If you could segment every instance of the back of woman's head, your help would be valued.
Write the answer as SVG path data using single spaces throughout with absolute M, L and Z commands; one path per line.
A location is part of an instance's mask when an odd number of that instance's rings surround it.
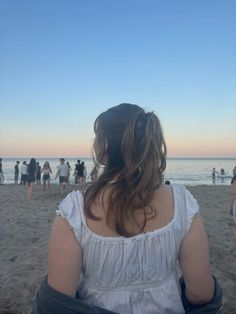
M 95 136 L 94 149 L 98 162 L 105 166 L 103 173 L 96 182 L 89 187 L 85 195 L 85 212 L 87 216 L 93 219 L 98 219 L 92 212 L 90 208 L 96 197 L 104 186 L 109 184 L 112 190 L 110 194 L 107 211 L 107 224 L 112 216 L 115 222 L 115 228 L 118 234 L 125 236 L 131 235 L 127 230 L 125 226 L 125 220 L 128 216 L 134 217 L 135 210 L 142 208 L 146 218 L 146 213 L 145 209 L 149 204 L 153 195 L 154 190 L 159 187 L 163 180 L 163 172 L 166 166 L 166 148 L 162 130 L 160 124 L 159 120 L 153 112 L 145 112 L 140 106 L 124 103 L 111 108 L 99 115 L 95 121 L 94 126 Z M 146 225 L 146 220 L 140 230 L 141 233 Z
M 30 174 L 34 174 L 36 169 L 36 160 L 33 158 L 32 157 L 28 166 L 28 171 Z

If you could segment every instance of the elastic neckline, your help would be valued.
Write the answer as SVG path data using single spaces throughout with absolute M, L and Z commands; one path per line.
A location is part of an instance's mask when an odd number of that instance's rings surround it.
M 83 207 L 84 203 L 82 194 L 80 192 L 81 201 L 82 202 L 78 204 L 81 216 L 82 223 L 85 228 L 90 234 L 92 236 L 95 238 L 105 241 L 115 241 L 113 242 L 122 241 L 129 242 L 143 239 L 149 236 L 154 236 L 158 234 L 162 234 L 166 232 L 172 227 L 176 220 L 177 214 L 177 204 L 176 197 L 174 191 L 174 185 L 170 185 L 172 192 L 173 201 L 174 205 L 174 213 L 172 218 L 170 222 L 169 222 L 164 226 L 158 229 L 152 230 L 154 231 L 148 231 L 142 234 L 139 234 L 129 238 L 122 236 L 113 236 L 115 237 L 109 236 L 104 236 L 100 235 L 93 231 L 89 228 L 86 222 L 86 218 L 84 214 L 84 210 Z

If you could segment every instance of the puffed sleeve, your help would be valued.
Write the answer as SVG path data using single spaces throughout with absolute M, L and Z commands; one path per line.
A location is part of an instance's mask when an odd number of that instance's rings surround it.
M 186 215 L 185 224 L 185 234 L 186 236 L 191 227 L 192 222 L 195 216 L 195 215 L 199 213 L 199 206 L 197 201 L 189 191 L 186 188 L 184 189 L 185 193 L 185 206 L 186 212 L 185 210 Z
M 66 219 L 74 233 L 76 237 L 79 242 L 81 240 L 82 224 L 81 209 L 83 206 L 82 201 L 83 203 L 82 194 L 78 191 L 74 191 L 69 194 L 68 194 L 64 200 L 62 200 L 58 207 L 58 210 L 56 210 L 56 214 Z

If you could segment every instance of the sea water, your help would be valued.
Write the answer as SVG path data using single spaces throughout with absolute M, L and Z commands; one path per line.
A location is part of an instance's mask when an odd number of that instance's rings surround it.
M 168 180 L 172 183 L 181 183 L 185 185 L 203 185 L 201 184 L 210 185 L 214 184 L 221 185 L 229 185 L 232 177 L 232 171 L 236 164 L 236 158 L 167 158 L 167 165 L 165 173 L 165 180 Z M 14 184 L 14 167 L 18 159 L 20 162 L 19 169 L 21 166 L 23 161 L 29 162 L 30 158 L 3 158 L 2 162 L 4 175 L 5 179 L 4 184 Z M 74 176 L 73 176 L 75 165 L 78 159 L 85 162 L 87 173 L 87 181 L 90 181 L 89 175 L 93 167 L 93 158 L 81 158 L 66 158 L 64 159 L 70 163 L 72 169 L 69 183 L 74 184 Z M 51 183 L 58 183 L 58 179 L 55 181 L 55 177 L 59 163 L 59 158 L 41 158 L 36 158 L 42 167 L 46 160 L 49 162 L 53 172 L 51 176 Z M 226 176 L 225 178 L 217 178 L 213 181 L 211 173 L 214 166 L 218 172 L 222 168 L 224 168 Z

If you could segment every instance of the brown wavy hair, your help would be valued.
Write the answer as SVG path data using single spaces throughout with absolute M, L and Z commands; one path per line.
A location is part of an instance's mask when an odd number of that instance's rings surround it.
M 145 112 L 142 108 L 133 104 L 123 103 L 105 111 L 98 116 L 94 124 L 95 140 L 99 146 L 100 153 L 97 157 L 99 162 L 105 162 L 105 167 L 103 172 L 96 182 L 92 183 L 85 193 L 84 211 L 86 216 L 94 220 L 101 220 L 91 210 L 92 204 L 96 203 L 96 198 L 105 186 L 109 185 L 110 189 L 106 213 L 106 224 L 111 227 L 111 221 L 115 222 L 113 226 L 119 235 L 127 237 L 134 236 L 126 229 L 127 217 L 131 218 L 138 227 L 139 233 L 143 233 L 147 220 L 154 218 L 156 214 L 149 204 L 152 199 L 154 190 L 158 188 L 163 182 L 163 173 L 166 167 L 166 147 L 161 126 L 158 117 L 152 112 Z M 144 214 L 144 220 L 142 224 L 138 224 L 135 218 L 135 211 L 142 209 Z

